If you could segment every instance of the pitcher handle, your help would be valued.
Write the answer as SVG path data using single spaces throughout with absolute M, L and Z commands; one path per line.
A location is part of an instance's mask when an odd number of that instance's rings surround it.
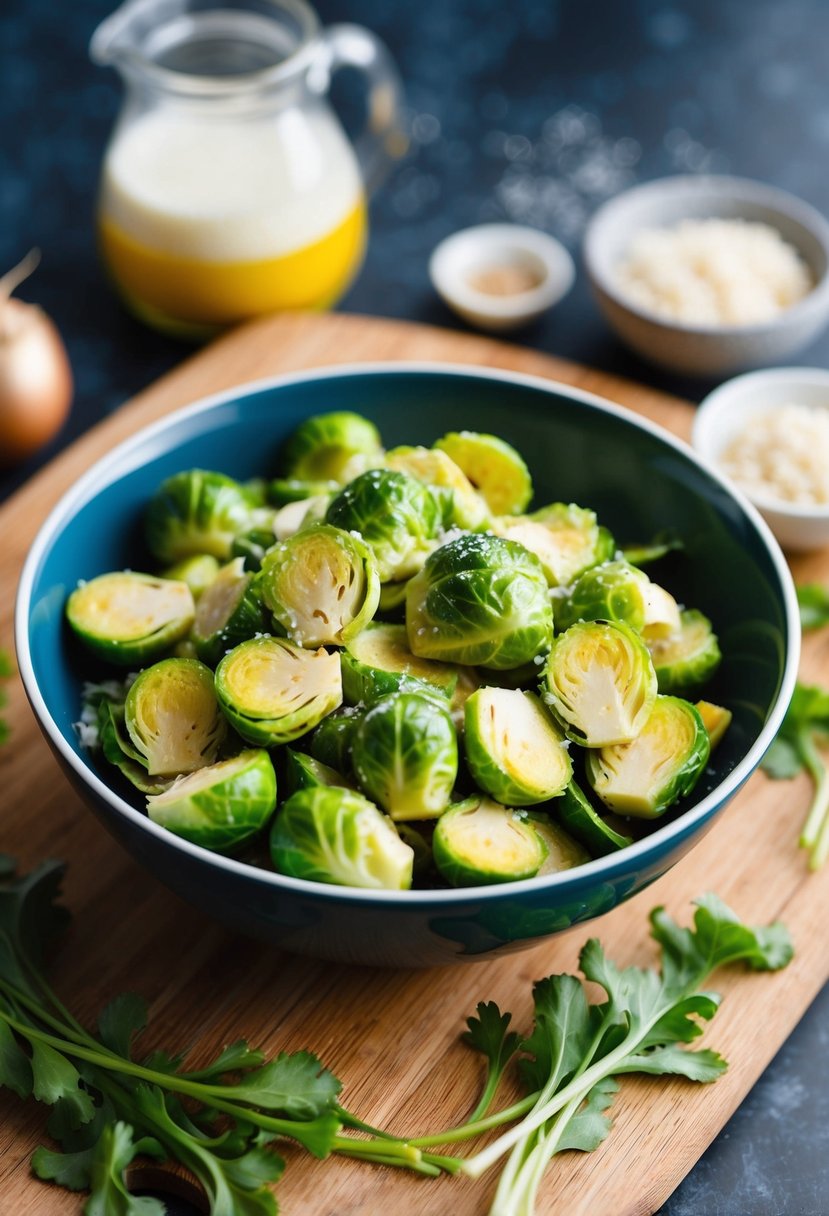
M 352 67 L 362 72 L 367 79 L 368 90 L 364 128 L 354 141 L 357 156 L 366 188 L 370 195 L 381 183 L 395 162 L 404 155 L 408 147 L 408 139 L 403 120 L 403 90 L 399 75 L 389 52 L 381 40 L 368 30 L 356 24 L 343 23 L 330 26 L 320 35 L 324 53 L 318 57 L 309 74 L 309 83 L 316 92 L 327 92 L 332 74 L 344 67 Z

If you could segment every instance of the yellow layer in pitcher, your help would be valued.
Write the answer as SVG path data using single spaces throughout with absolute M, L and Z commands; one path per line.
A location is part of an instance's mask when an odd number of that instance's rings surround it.
M 118 288 L 135 311 L 157 324 L 173 329 L 198 331 L 227 326 L 256 315 L 291 309 L 320 309 L 330 306 L 346 289 L 362 261 L 366 237 L 366 208 L 362 198 L 339 225 L 320 239 L 277 256 L 254 260 L 224 262 L 178 256 L 169 252 L 155 250 L 135 240 L 106 217 L 100 220 L 101 249 Z

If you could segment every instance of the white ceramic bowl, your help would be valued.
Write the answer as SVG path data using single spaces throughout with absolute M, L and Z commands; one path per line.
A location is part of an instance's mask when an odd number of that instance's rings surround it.
M 704 399 L 697 412 L 692 433 L 692 442 L 699 455 L 721 473 L 720 456 L 729 443 L 753 418 L 777 407 L 794 404 L 829 410 L 829 370 L 791 367 L 749 373 L 727 381 Z M 761 513 L 784 548 L 793 551 L 804 551 L 829 545 L 829 506 L 798 506 L 758 493 L 744 491 Z
M 515 329 L 532 321 L 553 306 L 569 291 L 575 276 L 573 260 L 563 245 L 545 233 L 533 228 L 511 224 L 486 224 L 456 232 L 438 245 L 430 257 L 429 272 L 433 285 L 446 304 L 472 325 L 494 332 Z M 474 284 L 476 274 L 501 267 L 528 272 L 537 282 L 529 289 L 506 295 L 500 295 L 478 289 Z
M 780 362 L 804 346 L 824 328 L 829 318 L 829 224 L 818 211 L 790 194 L 759 182 L 728 176 L 679 176 L 656 180 L 628 190 L 598 208 L 585 233 L 584 252 L 587 273 L 601 309 L 620 338 L 646 359 L 675 371 L 695 375 L 726 375 L 739 370 Z M 804 299 L 766 323 L 744 326 L 697 326 L 664 319 L 633 304 L 616 285 L 616 269 L 638 231 L 672 226 L 687 218 L 741 219 L 768 224 L 797 249 L 811 271 L 815 286 Z

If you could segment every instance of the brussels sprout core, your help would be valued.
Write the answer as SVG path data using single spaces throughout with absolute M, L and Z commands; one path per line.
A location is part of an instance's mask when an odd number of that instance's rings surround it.
M 688 702 L 670 696 L 658 696 L 642 731 L 632 742 L 589 752 L 586 761 L 586 770 L 591 786 L 606 805 L 622 814 L 646 818 L 656 818 L 681 797 L 690 793 L 708 760 L 710 752 L 709 739 L 699 712 Z
M 223 658 L 216 671 L 216 692 L 221 706 L 230 723 L 247 742 L 263 746 L 271 746 L 293 740 L 310 730 L 342 702 L 339 656 L 323 650 L 309 651 L 278 638 L 262 637 L 243 642 Z
M 66 610 L 69 623 L 76 634 L 96 653 L 108 661 L 120 664 L 140 663 L 161 653 L 187 633 L 193 620 L 194 604 L 192 593 L 186 583 L 130 572 L 119 572 L 102 575 L 79 586 L 69 598 Z
M 368 623 L 378 607 L 380 586 L 376 565 L 370 549 L 360 540 L 339 528 L 323 524 L 317 524 L 277 544 L 265 555 L 257 585 L 263 600 L 286 635 L 301 646 L 316 647 L 324 644 L 343 645 Z
M 483 665 L 498 670 L 517 668 L 547 650 L 552 632 L 552 610 L 544 576 L 537 559 L 519 544 L 488 534 L 468 534 L 449 542 L 432 554 L 419 573 L 410 580 L 407 595 L 406 620 L 410 649 L 421 657 L 469 665 Z
M 271 836 L 271 855 L 274 866 L 280 873 L 310 881 L 373 889 L 407 889 L 411 886 L 414 854 L 410 846 L 402 841 L 390 820 L 360 794 L 340 787 L 318 786 L 299 790 L 285 802 L 275 820 Z
M 625 625 L 605 622 L 576 623 L 554 640 L 545 671 L 547 699 L 561 721 L 569 738 L 590 748 L 611 744 L 628 742 L 637 736 L 647 720 L 656 696 L 656 678 L 647 648 L 635 632 Z
M 125 704 L 125 723 L 132 745 L 144 759 L 149 775 L 190 773 L 214 762 L 226 732 L 226 724 L 219 711 L 214 691 L 212 671 L 196 659 L 172 658 L 157 663 L 141 672 L 129 690 Z
M 439 819 L 433 837 L 433 853 L 435 862 L 442 876 L 454 886 L 470 886 L 512 881 L 532 877 L 537 873 L 547 854 L 546 846 L 524 813 L 516 812 L 480 795 L 450 807 Z
M 147 799 L 148 814 L 151 820 L 190 841 L 209 849 L 222 850 L 236 846 L 254 835 L 265 826 L 276 806 L 276 779 L 268 753 L 263 750 L 251 750 L 178 779 L 165 792 Z
M 572 774 L 572 766 L 563 737 L 536 695 L 524 691 L 487 687 L 473 693 L 466 702 L 464 739 L 468 766 L 476 783 L 500 802 L 513 806 L 532 805 L 556 796 L 567 786 Z

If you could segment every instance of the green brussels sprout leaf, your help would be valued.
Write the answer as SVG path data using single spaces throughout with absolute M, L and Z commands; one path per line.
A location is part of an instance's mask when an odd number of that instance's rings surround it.
M 618 831 L 595 809 L 583 791 L 575 781 L 571 781 L 566 790 L 552 805 L 550 810 L 574 838 L 582 843 L 594 857 L 604 856 L 632 844 L 633 838 Z
M 263 750 L 249 750 L 179 778 L 165 792 L 147 798 L 147 810 L 151 820 L 193 843 L 212 850 L 226 850 L 237 846 L 257 833 L 266 825 L 276 806 L 276 780 L 269 754 Z
M 287 479 L 311 481 L 333 481 L 344 485 L 382 455 L 382 445 L 379 433 L 373 423 L 358 414 L 347 411 L 335 411 L 306 419 L 294 432 L 285 445 L 283 452 L 283 467 Z
M 405 625 L 371 623 L 347 643 L 341 658 L 344 697 L 347 702 L 354 705 L 370 705 L 385 696 L 396 691 L 415 691 L 438 692 L 451 699 L 458 681 L 458 669 L 450 665 L 419 658 L 409 648 Z
M 366 793 L 396 820 L 437 818 L 449 804 L 458 769 L 457 734 L 447 706 L 439 702 L 444 698 L 401 692 L 378 701 L 361 719 L 356 728 L 352 742 L 352 761 L 359 784 Z
M 468 534 L 453 540 L 436 550 L 410 582 L 407 593 L 406 621 L 410 650 L 419 657 L 469 665 L 483 665 L 499 670 L 519 667 L 547 651 L 552 633 L 552 610 L 544 575 L 538 560 L 518 543 L 489 534 Z
M 284 875 L 316 882 L 372 889 L 407 889 L 411 886 L 414 857 L 412 848 L 400 838 L 392 822 L 361 794 L 341 787 L 317 786 L 297 791 L 284 803 L 274 822 L 270 844 L 272 861 L 276 870 Z
M 221 561 L 229 560 L 234 537 L 259 525 L 263 513 L 257 496 L 229 477 L 219 473 L 196 469 L 175 474 L 163 482 L 149 503 L 145 518 L 145 536 L 150 552 L 161 562 L 169 564 L 191 556 L 209 554 Z
M 441 505 L 428 486 L 402 473 L 381 469 L 373 469 L 364 473 L 348 484 L 331 502 L 326 513 L 326 522 L 360 537 L 373 551 L 381 582 L 395 582 L 407 579 L 419 569 L 428 555 L 435 547 L 443 522 Z
M 443 452 L 459 467 L 473 487 L 479 491 L 493 515 L 518 514 L 525 510 L 532 496 L 533 488 L 528 468 L 519 453 L 505 441 L 495 436 L 468 431 L 449 433 L 435 443 L 434 447 Z
M 245 572 L 243 557 L 237 557 L 222 568 L 212 583 L 201 596 L 196 607 L 195 620 L 191 636 L 199 659 L 211 666 L 215 666 L 226 652 L 241 642 L 265 631 L 267 623 L 261 602 L 254 587 L 252 574 Z
M 681 612 L 679 631 L 660 637 L 646 637 L 661 692 L 672 693 L 695 689 L 707 681 L 717 669 L 721 660 L 721 652 L 709 619 L 696 609 L 686 609 Z

